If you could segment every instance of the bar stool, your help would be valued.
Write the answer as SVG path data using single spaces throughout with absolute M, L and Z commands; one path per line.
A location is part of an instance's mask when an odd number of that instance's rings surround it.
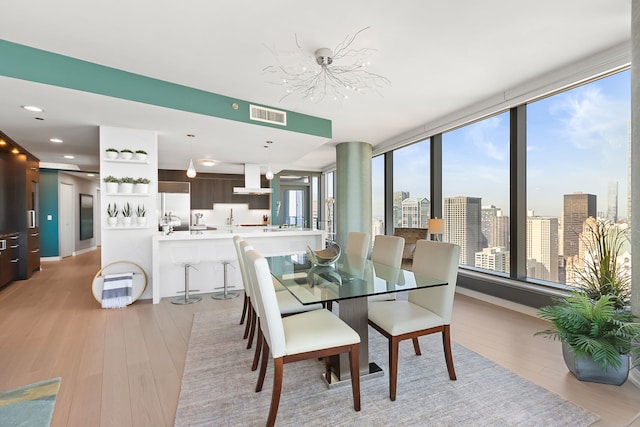
M 223 271 L 224 271 L 222 292 L 217 292 L 213 293 L 211 297 L 214 299 L 220 299 L 218 300 L 226 299 L 230 299 L 235 298 L 239 296 L 239 292 L 235 291 L 228 291 L 228 279 L 227 268 L 232 262 L 228 260 L 223 260 L 219 262 L 223 265 Z M 215 289 L 220 289 L 219 287 Z
M 197 247 L 172 247 L 171 251 L 173 263 L 184 268 L 184 292 L 184 296 L 179 296 L 172 298 L 171 302 L 174 304 L 178 304 L 182 305 L 189 304 L 201 301 L 202 297 L 198 295 L 192 297 L 189 293 L 190 291 L 199 292 L 199 290 L 193 290 L 189 289 L 189 269 L 193 268 L 197 270 L 194 266 L 200 263 L 200 259 Z

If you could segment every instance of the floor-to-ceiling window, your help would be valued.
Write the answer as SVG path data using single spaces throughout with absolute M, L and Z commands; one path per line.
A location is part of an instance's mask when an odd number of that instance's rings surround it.
M 393 157 L 393 228 L 405 227 L 412 228 L 428 228 L 428 221 L 430 214 L 430 141 L 427 139 L 411 145 L 395 150 Z
M 384 155 L 378 155 L 372 159 L 372 228 L 371 232 L 372 240 L 376 235 L 385 234 L 385 182 Z
M 442 134 L 442 163 L 444 240 L 461 245 L 460 264 L 501 273 L 508 273 L 510 265 L 509 242 L 509 113 L 503 113 Z
M 590 217 L 610 220 L 622 228 L 627 227 L 630 202 L 630 171 L 629 167 L 630 133 L 630 71 L 626 70 L 588 83 L 537 101 L 527 105 L 527 206 L 529 213 L 527 220 L 527 274 L 529 278 L 570 285 L 575 285 L 575 269 L 579 268 L 583 256 L 580 252 L 580 238 L 585 220 Z

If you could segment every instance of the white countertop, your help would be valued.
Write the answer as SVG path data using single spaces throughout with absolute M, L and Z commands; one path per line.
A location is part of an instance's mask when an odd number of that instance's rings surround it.
M 153 236 L 153 240 L 160 241 L 191 240 L 224 239 L 231 238 L 236 235 L 240 235 L 244 237 L 269 237 L 288 236 L 318 234 L 323 234 L 324 230 L 317 230 L 297 228 L 276 228 L 268 227 L 237 227 L 214 230 L 182 231 L 177 231 L 167 235 L 159 232 Z

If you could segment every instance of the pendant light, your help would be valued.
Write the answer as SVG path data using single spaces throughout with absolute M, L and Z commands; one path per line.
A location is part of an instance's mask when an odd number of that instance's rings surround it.
M 274 178 L 274 174 L 271 168 L 270 153 L 270 151 L 268 151 L 268 165 L 265 177 L 267 180 L 271 180 Z M 270 145 L 265 145 L 264 148 L 269 149 Z M 266 141 L 267 144 L 271 144 L 274 142 L 270 141 Z
M 190 141 L 190 160 L 186 173 L 187 177 L 191 178 L 195 178 L 196 176 L 196 170 L 193 163 L 192 156 L 192 144 Z M 195 135 L 191 134 L 186 135 L 191 138 L 195 137 Z

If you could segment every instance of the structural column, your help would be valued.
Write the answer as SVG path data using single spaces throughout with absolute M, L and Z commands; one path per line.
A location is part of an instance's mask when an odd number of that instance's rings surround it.
M 632 14 L 631 32 L 632 50 L 631 85 L 631 144 L 630 163 L 631 177 L 629 190 L 631 194 L 631 211 L 629 216 L 631 223 L 632 276 L 632 297 L 631 306 L 634 314 L 640 315 L 640 183 L 640 74 L 640 5 L 635 1 L 631 2 Z M 640 368 L 634 368 L 630 374 L 630 379 L 636 386 L 640 387 Z
M 362 142 L 344 142 L 336 146 L 337 161 L 336 166 L 336 204 L 334 213 L 336 224 L 336 240 L 341 248 L 345 248 L 349 231 L 354 231 L 371 233 L 372 229 L 372 145 Z

